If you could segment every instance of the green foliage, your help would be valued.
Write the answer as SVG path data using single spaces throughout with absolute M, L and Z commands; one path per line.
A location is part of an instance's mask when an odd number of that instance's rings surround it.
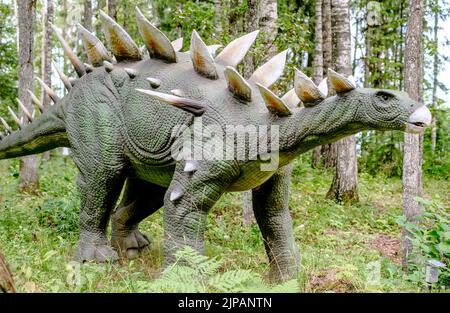
M 442 269 L 437 285 L 440 286 L 450 287 L 450 213 L 442 205 L 437 202 L 418 197 L 414 199 L 426 209 L 425 213 L 419 218 L 418 223 L 410 222 L 406 221 L 404 216 L 397 217 L 398 223 L 408 231 L 413 247 L 413 255 L 419 255 L 408 266 L 410 273 L 407 278 L 416 283 L 423 285 L 425 281 L 425 261 L 433 259 L 438 260 L 444 263 L 446 267 Z
M 139 282 L 139 289 L 156 292 L 230 292 L 234 293 L 239 292 L 298 292 L 299 290 L 296 280 L 292 280 L 277 286 L 271 286 L 266 284 L 263 280 L 260 275 L 249 270 L 228 270 L 224 272 L 219 272 L 223 262 L 216 259 L 200 255 L 190 247 L 186 247 L 176 253 L 177 261 L 163 272 L 161 277 L 152 282 Z

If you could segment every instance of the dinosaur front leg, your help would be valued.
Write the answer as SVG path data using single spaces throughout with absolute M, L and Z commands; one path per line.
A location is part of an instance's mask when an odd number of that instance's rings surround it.
M 144 249 L 150 245 L 150 241 L 147 236 L 139 231 L 138 226 L 141 221 L 159 209 L 163 206 L 164 193 L 168 189 L 136 178 L 128 178 L 124 192 L 122 201 L 112 216 L 111 221 L 112 230 L 111 235 L 111 244 L 119 253 L 119 255 L 132 259 L 137 257 L 140 250 Z
M 123 185 L 124 178 L 114 170 L 110 169 L 102 170 L 98 169 L 94 172 L 90 172 L 86 175 L 81 172 L 78 179 L 78 186 L 80 194 L 81 206 L 79 218 L 79 224 L 80 238 L 77 249 L 76 258 L 79 262 L 88 261 L 94 261 L 98 262 L 113 261 L 118 259 L 118 255 L 108 244 L 106 231 L 110 216 L 110 213 L 118 198 Z
M 172 263 L 176 260 L 174 253 L 186 246 L 190 246 L 198 252 L 203 254 L 204 242 L 204 233 L 207 214 L 229 185 L 237 176 L 239 172 L 234 166 L 232 162 L 217 162 L 202 162 L 190 167 L 185 167 L 184 162 L 177 164 L 173 178 L 165 197 L 164 202 L 164 243 L 165 265 Z
M 293 166 L 289 165 L 281 168 L 266 182 L 257 189 L 253 190 L 253 205 L 255 216 L 263 237 L 266 250 L 270 263 L 270 279 L 273 281 L 284 281 L 294 277 L 297 271 L 300 260 L 300 254 L 294 240 L 291 217 L 288 206 L 290 182 L 290 178 Z

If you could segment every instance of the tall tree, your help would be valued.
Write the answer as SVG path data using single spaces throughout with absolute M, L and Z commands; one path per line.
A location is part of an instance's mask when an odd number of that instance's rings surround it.
M 346 203 L 353 203 L 358 202 L 357 178 L 356 140 L 354 135 L 343 138 L 335 143 L 337 154 L 335 173 L 332 184 L 328 192 L 327 197 Z M 332 21 L 333 43 L 333 58 L 334 68 L 339 72 L 346 76 L 350 76 L 352 73 L 351 54 L 350 33 L 349 8 L 349 0 L 332 0 Z
M 34 33 L 36 13 L 35 10 L 36 0 L 22 0 L 18 2 L 18 16 L 19 58 L 19 100 L 25 105 L 29 111 L 33 111 L 33 107 L 30 96 L 26 90 L 33 90 L 34 69 L 33 64 L 34 38 Z M 26 192 L 37 193 L 39 190 L 38 161 L 36 155 L 21 157 L 20 166 L 19 192 Z
M 332 60 L 333 49 L 332 38 L 332 31 L 331 0 L 323 0 L 322 7 L 322 21 L 323 43 L 323 61 L 324 75 L 328 68 L 333 67 Z M 331 144 L 326 144 L 321 147 L 321 155 L 323 158 L 323 164 L 324 168 L 331 168 L 335 165 L 336 159 L 336 149 L 335 145 Z
M 108 0 L 108 15 L 113 18 L 113 19 L 117 21 L 117 4 L 116 0 Z
M 260 14 L 260 10 L 261 0 L 247 0 L 247 11 L 245 17 L 245 33 L 249 33 L 258 29 L 259 27 Z M 255 62 L 253 53 L 248 53 L 244 60 L 244 64 L 243 73 L 244 77 L 250 77 L 253 72 L 254 72 L 255 68 Z
M 83 22 L 83 26 L 90 31 L 93 31 L 93 16 L 92 1 L 90 0 L 84 0 L 84 7 Z
M 54 9 L 53 0 L 46 0 L 46 7 L 43 8 L 42 21 L 42 33 L 41 60 L 41 79 L 49 86 L 51 86 L 51 75 L 52 71 L 51 69 L 52 47 L 52 30 L 49 24 L 53 23 Z M 43 102 L 44 106 L 48 106 L 50 102 L 50 99 L 43 89 L 41 91 L 41 101 Z
M 217 36 L 221 36 L 220 35 L 222 31 L 222 0 L 214 0 L 215 10 L 215 20 Z
M 323 63 L 323 42 L 322 19 L 322 0 L 316 0 L 315 13 L 315 50 L 313 64 L 313 80 L 316 85 L 322 81 L 324 72 Z M 320 146 L 313 149 L 312 156 L 312 167 L 316 167 L 320 162 L 321 148 Z
M 432 102 L 432 106 L 436 108 L 438 100 L 437 95 L 438 82 L 439 68 L 439 52 L 438 54 L 439 40 L 438 32 L 439 28 L 439 15 L 438 2 L 439 1 L 435 0 L 434 6 L 435 5 L 433 33 L 434 33 L 433 43 L 435 49 L 433 59 L 433 79 Z M 433 155 L 435 153 L 436 145 L 437 130 L 436 123 L 436 117 L 433 117 L 431 127 L 431 150 Z
M 405 67 L 404 72 L 405 90 L 413 100 L 422 101 L 423 93 L 422 81 L 423 79 L 423 19 L 424 13 L 423 4 L 423 0 L 409 0 L 409 12 L 407 25 L 405 53 Z M 423 208 L 415 201 L 414 197 L 422 195 L 422 141 L 423 135 L 405 133 L 404 138 L 403 179 L 403 209 L 407 222 L 416 223 L 419 216 L 423 214 Z M 402 246 L 402 263 L 405 268 L 410 261 L 416 261 L 413 251 L 409 233 L 406 229 L 403 229 Z
M 100 20 L 98 16 L 100 10 L 104 10 L 106 5 L 106 0 L 97 0 L 96 3 L 97 3 L 96 10 L 96 15 L 95 30 L 97 37 L 101 39 L 103 38 L 102 27 Z

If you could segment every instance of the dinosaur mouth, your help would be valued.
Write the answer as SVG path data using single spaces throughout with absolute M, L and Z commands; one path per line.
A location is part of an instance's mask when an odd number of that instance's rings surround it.
M 405 131 L 409 133 L 422 133 L 425 129 L 425 128 L 431 124 L 431 121 L 432 117 L 430 112 L 426 106 L 422 105 L 413 112 L 410 116 L 406 124 Z

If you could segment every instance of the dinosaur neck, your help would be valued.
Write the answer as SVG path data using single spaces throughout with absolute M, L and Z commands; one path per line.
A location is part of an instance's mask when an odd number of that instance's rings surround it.
M 280 134 L 280 154 L 282 163 L 287 163 L 291 161 L 299 155 L 318 146 L 336 141 L 349 135 L 354 134 L 364 129 L 361 124 L 355 122 L 355 116 L 357 113 L 357 106 L 354 101 L 346 101 L 346 98 L 341 96 L 335 96 L 327 99 L 322 103 L 314 107 L 300 109 L 291 117 L 284 120 L 279 124 Z

